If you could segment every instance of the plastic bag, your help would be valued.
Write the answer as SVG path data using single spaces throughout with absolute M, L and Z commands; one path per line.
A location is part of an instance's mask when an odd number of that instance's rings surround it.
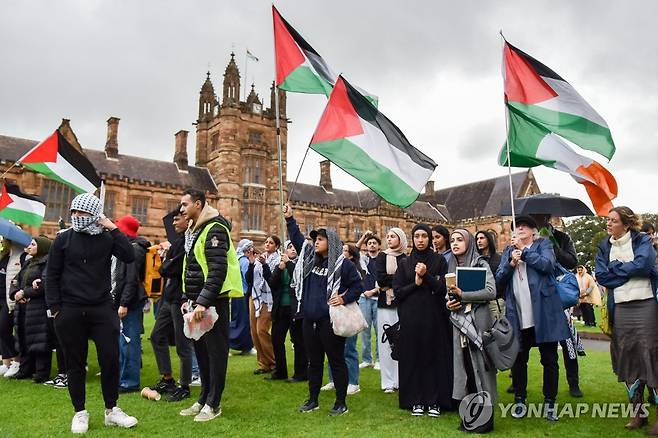
M 346 338 L 351 337 L 366 329 L 368 325 L 356 301 L 345 305 L 329 306 L 329 312 L 334 334 Z
M 211 330 L 218 318 L 218 316 L 215 307 L 210 307 L 204 312 L 204 316 L 200 321 L 196 321 L 193 319 L 194 313 L 190 312 L 183 314 L 184 324 L 183 331 L 185 336 L 189 338 L 197 341 L 206 333 Z

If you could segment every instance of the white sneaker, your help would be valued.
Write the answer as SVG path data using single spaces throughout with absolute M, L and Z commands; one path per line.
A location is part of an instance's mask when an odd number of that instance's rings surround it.
M 201 380 L 199 376 L 193 376 L 193 377 L 190 383 L 190 386 L 200 387 L 201 385 Z
M 83 411 L 76 412 L 72 420 L 71 429 L 72 434 L 82 434 L 88 432 L 89 417 L 89 413 L 85 410 L 81 410 Z
M 1 365 L 0 366 L 0 376 L 3 376 L 9 369 L 9 367 L 3 364 Z
M 325 385 L 320 388 L 321 391 L 325 391 L 334 390 L 335 388 L 335 387 L 333 382 L 329 382 L 329 383 Z
M 182 410 L 178 413 L 182 416 L 194 416 L 198 415 L 201 411 L 203 406 L 200 403 L 196 402 L 190 407 Z
M 200 412 L 194 417 L 194 422 L 206 422 L 211 420 L 221 415 L 221 407 L 219 407 L 215 410 L 208 405 L 204 405 Z
M 360 387 L 361 386 L 357 385 L 348 384 L 347 391 L 347 395 L 353 395 L 359 392 L 360 392 Z
M 105 413 L 105 417 L 104 424 L 107 426 L 117 426 L 125 428 L 130 428 L 136 425 L 139 421 L 134 417 L 130 416 L 123 412 L 120 408 L 115 406 L 112 409 L 110 413 Z
M 391 387 L 387 388 L 386 388 L 383 390 L 385 394 L 390 394 L 395 393 L 395 389 Z
M 379 361 L 375 362 L 375 363 L 373 367 L 375 370 L 379 370 L 381 369 L 380 364 L 380 362 Z
M 359 366 L 360 369 L 369 368 L 373 366 L 373 364 L 369 362 L 363 361 L 365 362 L 360 363 Z
M 12 361 L 8 369 L 4 374 L 4 378 L 9 378 L 13 376 L 18 373 L 20 367 L 20 363 L 16 361 Z

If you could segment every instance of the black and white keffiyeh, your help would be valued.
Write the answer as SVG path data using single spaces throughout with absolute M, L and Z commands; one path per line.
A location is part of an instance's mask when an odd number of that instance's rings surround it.
M 104 228 L 100 225 L 97 222 L 102 212 L 102 207 L 100 199 L 91 193 L 84 193 L 78 195 L 72 200 L 70 210 L 74 210 L 84 212 L 90 214 L 90 216 L 77 216 L 71 215 L 71 221 L 74 231 L 94 235 L 100 234 L 103 232 Z
M 271 290 L 263 275 L 263 266 L 260 261 L 255 261 L 254 272 L 252 293 L 252 297 L 255 309 L 255 315 L 258 319 L 263 304 L 267 304 L 271 311 L 273 299 Z M 266 257 L 266 263 L 272 272 L 280 262 L 281 258 L 279 251 L 275 251 Z

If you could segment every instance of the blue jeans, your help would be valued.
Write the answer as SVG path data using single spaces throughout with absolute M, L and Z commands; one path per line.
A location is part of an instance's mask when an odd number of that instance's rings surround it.
M 140 384 L 141 358 L 141 334 L 143 330 L 143 311 L 141 306 L 134 309 L 129 309 L 125 317 L 121 320 L 123 329 L 119 336 L 119 386 L 126 388 L 139 388 Z
M 372 363 L 374 362 L 371 352 L 372 341 L 371 340 L 371 331 L 374 330 L 376 340 L 378 335 L 377 328 L 377 309 L 378 299 L 372 299 L 361 296 L 359 299 L 359 306 L 364 317 L 368 325 L 367 329 L 360 333 L 361 339 L 361 353 L 363 362 Z M 378 353 L 378 345 L 376 341 L 375 346 L 375 361 L 377 361 L 379 356 Z
M 348 372 L 348 383 L 351 385 L 359 385 L 359 367 L 357 347 L 357 335 L 345 339 L 346 340 L 344 350 L 344 354 Z M 333 378 L 331 370 L 331 367 L 328 367 L 329 371 L 329 380 L 333 383 Z

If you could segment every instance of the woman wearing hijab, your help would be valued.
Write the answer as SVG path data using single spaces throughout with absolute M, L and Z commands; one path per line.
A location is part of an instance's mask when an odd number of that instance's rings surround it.
M 42 281 L 48 257 L 48 252 L 52 243 L 47 237 L 36 237 L 25 250 L 31 257 L 22 267 L 10 292 L 10 298 L 17 302 L 15 315 L 22 360 L 19 372 L 12 377 L 18 379 L 30 378 L 34 373 L 33 380 L 37 383 L 44 383 L 49 379 L 51 370 L 53 335 L 49 329 L 46 303 Z
M 474 237 L 467 230 L 457 229 L 452 232 L 450 239 L 452 253 L 448 263 L 448 273 L 457 273 L 457 267 L 477 267 L 486 269 L 486 280 L 484 289 L 476 291 L 463 291 L 454 285 L 449 289 L 452 299 L 448 298 L 447 307 L 451 311 L 450 320 L 453 325 L 453 355 L 454 377 L 452 399 L 461 400 L 469 394 L 485 391 L 492 397 L 488 400 L 494 407 L 497 393 L 496 386 L 496 369 L 488 361 L 483 348 L 482 333 L 492 327 L 493 320 L 488 301 L 494 300 L 496 296 L 495 280 L 486 260 L 478 254 Z M 474 429 L 466 428 L 462 423 L 461 427 L 464 431 L 480 433 L 488 432 L 493 429 L 493 415 L 488 422 Z
M 398 322 L 397 302 L 395 298 L 395 292 L 393 288 L 393 281 L 401 259 L 406 258 L 407 238 L 403 230 L 395 227 L 387 231 L 386 239 L 388 248 L 376 257 L 377 280 L 380 290 L 378 297 L 377 310 L 378 334 L 384 333 L 384 325 L 392 326 Z M 391 359 L 391 348 L 388 342 L 383 342 L 380 334 L 377 341 L 381 368 L 380 372 L 381 388 L 385 393 L 393 393 L 399 388 L 398 361 Z
M 412 229 L 413 248 L 409 257 L 400 261 L 393 284 L 400 322 L 399 373 L 399 406 L 404 409 L 412 409 L 412 416 L 422 416 L 426 411 L 429 416 L 439 417 L 441 408 L 450 409 L 453 376 L 452 365 L 452 331 L 445 299 L 446 292 L 445 277 L 448 267 L 445 258 L 432 250 L 430 226 L 419 224 Z
M 240 267 L 244 297 L 231 298 L 231 317 L 230 326 L 229 345 L 232 350 L 237 350 L 244 354 L 250 354 L 253 348 L 253 343 L 250 331 L 249 308 L 249 288 L 246 280 L 246 276 L 249 266 L 249 256 L 253 250 L 253 242 L 248 239 L 242 239 L 239 243 L 236 251 Z
M 309 361 L 309 398 L 298 410 L 303 413 L 311 412 L 319 409 L 318 399 L 322 380 L 325 353 L 333 374 L 336 391 L 336 401 L 329 414 L 334 417 L 347 413 L 346 398 L 348 378 L 344 354 L 345 338 L 336 335 L 333 331 L 329 314 L 329 306 L 337 306 L 357 301 L 363 290 L 362 282 L 354 263 L 344 262 L 341 241 L 334 230 L 321 228 L 310 233 L 311 242 L 304 238 L 293 216 L 291 207 L 287 203 L 283 208 L 289 236 L 299 256 L 293 275 L 293 282 L 298 303 L 298 309 L 303 315 L 303 334 Z

